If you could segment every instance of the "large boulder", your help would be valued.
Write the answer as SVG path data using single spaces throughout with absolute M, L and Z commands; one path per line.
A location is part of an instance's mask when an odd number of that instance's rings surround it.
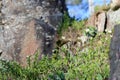
M 26 57 L 34 55 L 38 50 L 39 52 L 39 58 L 41 53 L 48 54 L 52 54 L 52 51 L 54 47 L 55 38 L 57 29 L 62 20 L 62 14 L 61 10 L 63 10 L 62 7 L 63 6 L 61 1 L 55 0 L 2 0 L 2 5 L 3 5 L 1 9 L 2 17 L 2 23 L 0 26 L 0 49 L 2 52 L 0 59 L 13 60 L 15 60 L 24 65 L 26 65 Z M 61 0 L 63 1 L 65 0 Z
M 110 50 L 109 59 L 110 57 L 110 79 L 108 80 L 120 80 L 120 25 L 116 25 L 114 28 L 114 33 L 111 41 Z

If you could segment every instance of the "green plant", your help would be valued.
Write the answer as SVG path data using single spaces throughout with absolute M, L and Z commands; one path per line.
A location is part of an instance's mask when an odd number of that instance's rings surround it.
M 77 30 L 82 29 L 85 25 L 85 20 L 79 21 L 74 20 L 72 23 L 72 27 Z
M 69 15 L 66 11 L 63 15 L 63 17 L 62 21 L 59 26 L 58 30 L 58 34 L 61 34 L 63 30 L 65 30 L 71 25 L 72 17 L 71 19 Z
M 97 29 L 94 27 L 88 27 L 84 32 L 85 35 L 89 37 L 95 37 L 97 33 Z

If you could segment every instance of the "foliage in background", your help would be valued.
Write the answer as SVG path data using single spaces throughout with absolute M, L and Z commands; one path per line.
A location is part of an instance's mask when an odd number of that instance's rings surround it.
M 85 25 L 85 21 L 87 20 L 83 20 L 79 21 L 73 20 L 72 22 L 72 26 L 71 24 L 72 28 L 73 28 L 77 30 L 78 30 L 82 29 Z
M 71 19 L 69 15 L 66 11 L 63 15 L 63 19 L 61 24 L 59 26 L 58 30 L 58 34 L 60 34 L 61 36 L 62 32 L 62 31 L 67 30 L 65 29 L 69 29 L 68 28 L 71 24 L 73 20 L 72 17 Z
M 68 28 L 71 27 L 76 30 L 80 30 L 81 28 L 81 31 L 84 27 L 85 29 L 85 24 L 87 20 L 87 19 L 79 21 L 75 20 L 74 16 L 73 18 L 69 18 L 71 17 L 69 15 L 66 11 L 63 16 L 63 19 L 61 24 L 59 25 L 58 32 L 59 35 L 62 35 L 63 32 L 67 32 Z

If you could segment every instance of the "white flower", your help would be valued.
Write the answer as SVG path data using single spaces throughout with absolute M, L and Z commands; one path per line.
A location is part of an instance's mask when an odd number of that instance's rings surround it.
M 109 30 L 105 29 L 105 33 L 106 32 Z
M 106 30 L 108 29 L 104 30 L 109 33 L 113 33 L 112 32 L 111 30 Z
M 108 40 L 108 38 L 105 38 L 105 40 Z
M 89 32 L 91 30 L 87 29 L 86 28 L 86 32 Z
M 65 36 L 60 37 L 63 39 L 65 39 Z
M 81 40 L 81 37 L 77 37 L 78 40 Z
M 110 31 L 109 29 L 108 33 L 112 33 L 111 29 Z
M 110 35 L 111 38 L 114 36 Z

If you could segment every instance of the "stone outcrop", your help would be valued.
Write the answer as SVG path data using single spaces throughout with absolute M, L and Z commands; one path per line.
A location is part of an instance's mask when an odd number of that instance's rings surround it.
M 109 59 L 110 57 L 110 79 L 108 80 L 120 80 L 120 25 L 116 25 L 114 28 L 114 33 L 111 41 L 110 50 Z
M 0 57 L 1 59 L 14 60 L 15 60 L 24 65 L 26 64 L 26 57 L 29 56 L 33 55 L 38 51 L 41 53 L 47 54 L 51 54 L 54 47 L 54 43 L 56 34 L 56 31 L 59 25 L 62 20 L 63 4 L 61 1 L 65 1 L 63 0 L 24 0 L 2 0 L 2 4 L 1 11 L 2 16 L 0 28 L 0 49 L 2 52 L 1 56 Z
M 93 26 L 97 28 L 99 32 L 104 32 L 111 31 L 114 27 L 115 25 L 120 23 L 120 14 L 119 16 L 120 12 L 120 0 L 111 0 L 110 9 L 110 10 L 106 12 L 107 11 L 101 10 L 97 12 L 92 15 L 91 16 L 88 20 L 87 26 Z
M 106 25 L 106 18 L 107 20 L 106 12 L 100 11 L 102 12 L 98 12 L 94 14 L 88 19 L 86 27 L 87 26 L 91 26 L 96 27 L 99 32 L 104 32 Z
M 92 26 L 96 27 L 99 32 L 110 31 L 114 28 L 115 25 L 120 23 L 120 14 L 119 16 L 120 12 L 120 9 L 119 9 L 115 11 L 111 11 L 105 12 L 104 11 L 98 12 L 92 15 L 91 18 L 88 19 L 87 27 L 88 26 Z
M 119 9 L 115 11 L 111 11 L 107 12 L 107 19 L 106 30 L 109 31 L 113 29 L 115 25 L 120 23 L 120 14 L 119 16 L 120 12 L 120 9 Z
M 96 22 L 97 22 L 96 25 L 98 29 L 99 32 L 103 32 L 106 24 L 106 14 L 107 13 L 103 12 L 99 14 Z

